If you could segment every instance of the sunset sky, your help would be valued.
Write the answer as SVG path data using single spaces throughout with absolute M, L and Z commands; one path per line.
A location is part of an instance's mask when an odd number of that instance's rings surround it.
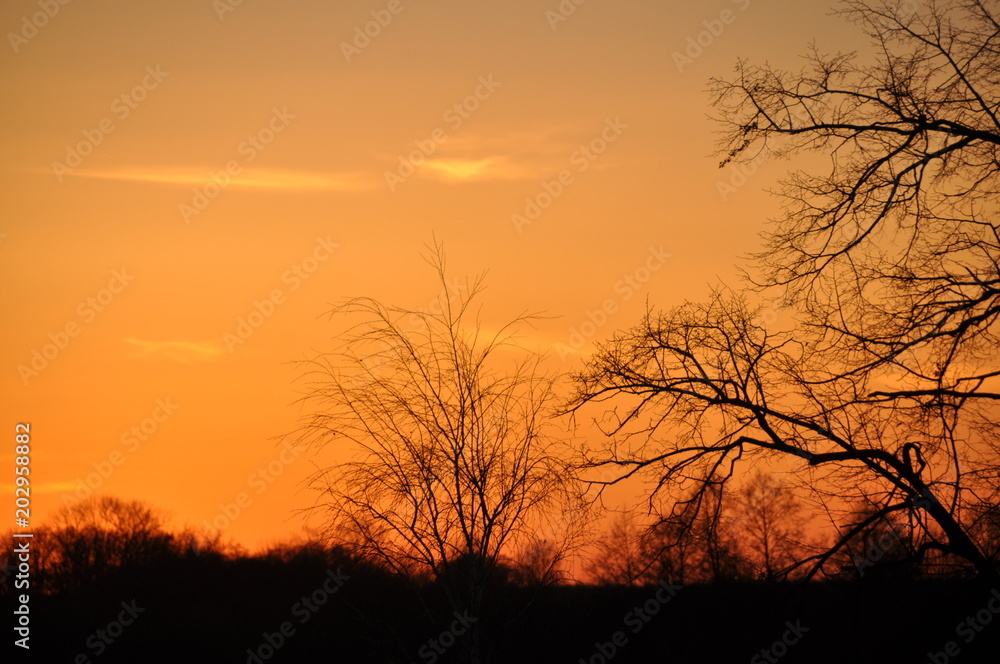
M 763 0 L 697 2 L 512 0 L 502 2 L 183 0 L 167 3 L 10 0 L 0 10 L 6 102 L 2 109 L 5 214 L 0 224 L 0 263 L 3 277 L 2 402 L 9 433 L 0 485 L 12 496 L 14 423 L 32 423 L 33 525 L 38 526 L 91 476 L 97 492 L 142 499 L 171 513 L 176 526 L 202 526 L 242 492 L 251 498 L 223 534 L 253 549 L 303 530 L 299 511 L 315 500 L 302 481 L 324 459 L 285 451 L 276 441 L 300 419 L 297 359 L 332 348 L 344 322 L 323 315 L 346 296 L 363 296 L 418 309 L 430 306 L 441 290 L 420 255 L 433 236 L 445 244 L 453 279 L 488 271 L 484 325 L 498 324 L 526 310 L 548 313 L 525 344 L 550 353 L 550 369 L 570 372 L 598 340 L 637 321 L 647 302 L 662 308 L 705 296 L 711 283 L 738 284 L 735 261 L 758 247 L 757 235 L 779 202 L 762 191 L 790 168 L 787 162 L 765 163 L 741 185 L 734 168 L 718 169 L 707 89 L 709 77 L 728 75 L 739 57 L 797 69 L 810 39 L 829 51 L 859 48 L 858 34 L 821 3 Z M 588 325 L 594 314 L 611 301 L 604 326 Z

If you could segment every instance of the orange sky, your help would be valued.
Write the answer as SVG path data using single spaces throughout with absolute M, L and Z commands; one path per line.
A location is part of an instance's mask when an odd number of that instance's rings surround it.
M 756 235 L 778 202 L 761 191 L 789 166 L 768 162 L 724 201 L 717 186 L 735 171 L 717 169 L 706 89 L 709 76 L 727 74 L 739 55 L 794 68 L 811 37 L 832 49 L 850 46 L 853 33 L 821 3 L 763 0 L 687 2 L 589 0 L 564 17 L 558 0 L 357 2 L 180 0 L 168 3 L 11 0 L 0 11 L 6 37 L 0 62 L 8 100 L 1 109 L 5 149 L 0 157 L 6 213 L 0 226 L 0 263 L 3 279 L 2 402 L 13 451 L 13 424 L 27 420 L 33 427 L 33 519 L 38 526 L 89 474 L 98 492 L 143 499 L 172 512 L 177 524 L 202 525 L 243 492 L 249 499 L 224 534 L 252 548 L 301 529 L 295 510 L 312 504 L 301 482 L 319 460 L 283 451 L 274 441 L 298 422 L 295 359 L 328 348 L 341 325 L 320 316 L 343 297 L 362 295 L 421 309 L 436 298 L 439 290 L 419 254 L 434 232 L 445 243 L 453 278 L 489 270 L 486 325 L 530 309 L 557 317 L 540 323 L 531 344 L 553 353 L 552 368 L 572 370 L 593 341 L 636 321 L 647 299 L 659 307 L 703 297 L 711 281 L 736 282 L 734 261 L 757 246 Z M 12 496 L 13 454 L 5 452 L 0 485 Z M 687 63 L 676 59 L 701 32 L 704 51 Z M 583 324 L 610 299 L 608 322 L 595 330 Z M 256 310 L 252 335 L 239 325 Z

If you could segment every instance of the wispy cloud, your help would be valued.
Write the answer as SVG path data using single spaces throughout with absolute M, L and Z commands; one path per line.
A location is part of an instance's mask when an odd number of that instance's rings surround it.
M 560 125 L 530 130 L 511 131 L 485 130 L 473 134 L 461 133 L 447 138 L 432 156 L 428 156 L 421 164 L 415 164 L 417 176 L 453 183 L 502 180 L 536 180 L 553 175 L 566 168 L 575 169 L 574 157 L 579 161 L 582 157 L 582 151 L 601 132 L 602 126 L 589 127 Z M 399 163 L 400 155 L 385 155 L 380 157 L 389 163 Z M 599 165 L 602 168 L 614 167 L 614 160 L 604 157 Z
M 158 359 L 163 359 L 185 363 L 210 360 L 224 353 L 224 349 L 221 343 L 217 341 L 150 341 L 127 337 L 124 341 L 130 346 L 136 356 Z
M 359 173 L 329 173 L 305 171 L 245 168 L 233 175 L 227 187 L 282 190 L 317 191 L 323 190 L 342 191 L 358 191 L 373 188 L 374 184 L 369 174 Z M 170 167 L 153 169 L 135 168 L 99 171 L 78 169 L 67 175 L 77 177 L 140 182 L 170 185 L 199 186 L 213 181 L 209 172 L 225 172 L 220 169 L 213 170 L 202 167 Z
M 449 182 L 466 181 L 480 181 L 504 179 L 521 179 L 529 176 L 524 169 L 508 162 L 502 157 L 488 157 L 479 159 L 448 158 L 430 159 L 424 164 L 427 176 Z

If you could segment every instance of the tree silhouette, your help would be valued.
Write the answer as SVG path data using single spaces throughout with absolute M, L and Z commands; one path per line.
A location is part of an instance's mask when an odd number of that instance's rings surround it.
M 852 518 L 847 520 L 846 528 L 855 527 L 859 524 L 866 524 L 854 539 L 845 545 L 844 559 L 841 564 L 842 570 L 852 577 L 862 577 L 873 573 L 883 577 L 889 574 L 914 576 L 917 571 L 914 563 L 920 534 L 906 522 L 901 512 L 894 512 L 887 514 L 880 514 L 878 505 L 864 504 L 855 510 Z
M 997 46 L 1000 17 L 982 2 L 939 2 L 901 11 L 895 4 L 850 1 L 842 12 L 871 36 L 877 55 L 873 65 L 859 65 L 857 54 L 823 55 L 814 47 L 802 72 L 790 73 L 741 61 L 732 80 L 713 80 L 714 105 L 721 112 L 723 161 L 756 159 L 762 152 L 785 156 L 817 152 L 833 160 L 829 173 L 794 173 L 783 185 L 785 207 L 748 276 L 758 289 L 776 291 L 797 317 L 795 330 L 765 325 L 751 295 L 716 291 L 705 304 L 687 304 L 668 312 L 650 311 L 636 328 L 614 335 L 579 374 L 573 409 L 615 397 L 623 411 L 611 410 L 604 421 L 617 436 L 603 453 L 589 457 L 588 466 L 613 464 L 628 472 L 652 471 L 660 489 L 732 478 L 737 465 L 777 455 L 799 462 L 800 474 L 831 509 L 850 519 L 847 501 L 871 495 L 878 507 L 868 520 L 845 527 L 829 549 L 809 558 L 811 576 L 874 521 L 903 511 L 921 532 L 917 558 L 932 553 L 964 561 L 984 577 L 995 580 L 998 574 L 964 513 L 979 495 L 991 493 L 1000 469 L 1000 448 L 996 432 L 998 317 L 1000 313 L 1000 237 L 995 219 L 1000 188 L 1000 69 Z M 645 436 L 646 445 L 629 445 L 635 435 Z
M 322 494 L 320 507 L 334 535 L 352 542 L 359 552 L 412 579 L 428 578 L 447 598 L 447 611 L 426 610 L 443 625 L 451 621 L 453 612 L 467 612 L 478 620 L 461 636 L 465 660 L 477 662 L 485 597 L 499 562 L 531 544 L 536 532 L 559 532 L 579 503 L 579 493 L 549 431 L 551 382 L 539 369 L 540 358 L 516 346 L 514 332 L 531 317 L 520 316 L 495 333 L 485 334 L 471 305 L 482 289 L 482 277 L 462 289 L 448 288 L 443 248 L 437 244 L 429 261 L 444 289 L 440 313 L 386 306 L 370 298 L 352 299 L 334 310 L 334 314 L 355 314 L 364 319 L 342 336 L 340 349 L 307 362 L 309 416 L 298 437 L 316 447 L 349 445 L 357 454 L 356 459 L 318 472 L 311 482 Z
M 754 576 L 759 579 L 771 581 L 783 576 L 785 570 L 794 565 L 807 550 L 805 539 L 805 520 L 801 503 L 790 488 L 765 471 L 759 470 L 749 476 L 745 484 L 736 491 L 732 512 L 733 525 L 743 558 L 753 569 Z
M 166 519 L 158 510 L 140 501 L 130 500 L 105 495 L 91 497 L 61 508 L 52 518 L 52 523 L 43 529 L 39 549 L 45 551 L 46 558 L 40 562 L 47 589 L 57 592 L 82 590 L 96 587 L 111 574 L 140 567 L 161 559 L 173 551 L 173 536 L 166 531 Z
M 516 559 L 510 561 L 511 575 L 510 579 L 522 587 L 537 588 L 556 584 L 566 579 L 568 575 L 562 564 L 573 551 L 574 547 L 567 546 L 565 542 L 556 541 L 538 537 L 528 538 L 524 544 L 522 550 Z
M 643 545 L 647 558 L 652 561 L 646 576 L 647 581 L 654 582 L 664 579 L 672 579 L 682 583 L 704 583 L 736 581 L 750 578 L 748 564 L 739 553 L 739 544 L 725 496 L 726 483 L 723 478 L 711 478 L 674 501 L 667 512 L 644 534 Z
M 588 571 L 593 581 L 601 584 L 614 585 L 632 585 L 646 580 L 652 561 L 644 544 L 641 527 L 636 523 L 637 519 L 635 514 L 626 512 L 614 515 L 607 531 L 596 543 L 596 548 L 587 566 Z

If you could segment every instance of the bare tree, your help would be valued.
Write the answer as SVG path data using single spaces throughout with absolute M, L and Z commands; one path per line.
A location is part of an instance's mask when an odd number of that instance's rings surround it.
M 1000 50 L 1000 24 L 995 6 L 976 1 L 956 0 L 921 4 L 846 2 L 842 13 L 870 35 L 876 55 L 873 64 L 861 65 L 857 54 L 824 55 L 814 47 L 802 72 L 793 73 L 739 62 L 734 79 L 711 84 L 724 127 L 720 147 L 726 161 L 759 158 L 761 151 L 790 157 L 813 152 L 832 158 L 829 173 L 794 173 L 783 185 L 785 207 L 749 275 L 759 289 L 775 289 L 797 310 L 798 328 L 781 331 L 764 326 L 750 296 L 717 292 L 706 305 L 688 304 L 666 313 L 650 312 L 639 325 L 607 342 L 579 377 L 575 406 L 628 394 L 627 409 L 607 420 L 615 433 L 645 435 L 646 445 L 615 444 L 590 464 L 613 463 L 627 472 L 651 471 L 663 487 L 732 476 L 738 464 L 775 455 L 798 460 L 802 479 L 831 510 L 863 495 L 875 497 L 877 508 L 865 521 L 848 526 L 828 550 L 811 558 L 813 574 L 841 548 L 878 520 L 900 511 L 921 531 L 918 558 L 932 551 L 964 561 L 980 575 L 996 580 L 997 572 L 963 511 L 997 481 L 1000 453 L 996 431 L 998 317 L 1000 313 L 1000 234 L 995 219 L 1000 188 Z
M 566 580 L 568 573 L 564 566 L 570 550 L 564 543 L 540 537 L 534 537 L 525 542 L 518 557 L 510 561 L 509 565 L 512 573 L 510 580 L 515 582 L 524 587 L 536 588 L 554 585 Z
M 615 398 L 619 405 L 608 410 L 603 420 L 613 434 L 602 451 L 592 452 L 584 463 L 590 467 L 614 465 L 627 476 L 640 472 L 653 473 L 658 491 L 679 491 L 696 483 L 695 496 L 705 496 L 715 484 L 729 482 L 739 465 L 780 455 L 799 460 L 798 473 L 833 511 L 857 489 L 880 498 L 879 516 L 905 509 L 919 519 L 927 536 L 924 551 L 933 547 L 968 560 L 981 574 L 992 575 L 992 568 L 954 510 L 948 507 L 935 495 L 936 483 L 922 472 L 929 456 L 900 434 L 917 435 L 916 428 L 899 424 L 900 411 L 880 400 L 871 401 L 867 381 L 857 376 L 833 382 L 812 378 L 829 367 L 821 350 L 788 333 L 774 335 L 754 323 L 755 311 L 740 300 L 717 296 L 706 305 L 687 305 L 665 314 L 647 316 L 641 325 L 612 339 L 595 354 L 586 370 L 578 376 L 579 393 L 574 408 Z M 867 523 L 859 523 L 825 552 L 809 558 L 817 564 L 809 573 L 814 574 L 844 543 L 865 530 Z
M 334 535 L 345 534 L 362 553 L 411 578 L 428 578 L 445 593 L 449 612 L 464 611 L 477 620 L 462 636 L 466 661 L 479 661 L 480 624 L 487 590 L 500 561 L 528 548 L 538 532 L 558 533 L 578 504 L 579 496 L 549 420 L 553 382 L 540 371 L 540 357 L 518 348 L 514 334 L 532 317 L 521 316 L 494 333 L 484 333 L 473 305 L 482 288 L 482 277 L 458 289 L 447 286 L 443 248 L 438 244 L 429 260 L 444 288 L 441 305 L 430 312 L 387 306 L 368 298 L 350 300 L 331 313 L 359 315 L 363 320 L 343 335 L 340 349 L 307 362 L 309 416 L 298 437 L 319 448 L 334 446 L 354 451 L 356 459 L 322 470 L 313 477 L 313 485 L 321 491 L 321 507 Z M 427 610 L 444 625 L 452 618 Z
M 740 553 L 734 521 L 725 491 L 727 487 L 724 477 L 711 477 L 673 501 L 656 522 L 643 535 L 643 549 L 651 563 L 644 579 L 649 582 L 671 579 L 683 584 L 692 583 L 726 582 L 750 578 L 749 566 Z
M 888 573 L 914 575 L 920 572 L 914 563 L 920 543 L 921 532 L 910 525 L 902 511 L 879 515 L 880 508 L 878 504 L 865 503 L 855 509 L 851 518 L 845 520 L 844 528 L 852 528 L 862 523 L 866 524 L 851 541 L 845 543 L 840 570 L 853 577 L 862 577 L 872 572 L 883 575 Z M 924 564 L 923 569 L 927 570 L 928 566 Z
M 977 542 L 981 544 L 986 556 L 996 564 L 1000 565 L 1000 500 L 994 499 L 971 505 L 969 509 L 971 513 L 971 529 Z
M 595 549 L 587 565 L 587 569 L 593 581 L 601 584 L 620 585 L 626 586 L 642 582 L 646 579 L 652 560 L 649 554 L 648 547 L 644 545 L 643 529 L 637 522 L 636 514 L 627 512 L 614 515 L 606 532 L 596 542 Z
M 834 156 L 829 174 L 795 174 L 784 183 L 785 211 L 767 237 L 767 249 L 758 255 L 762 285 L 786 288 L 786 298 L 802 302 L 805 324 L 828 337 L 828 358 L 854 374 L 878 372 L 894 377 L 870 396 L 912 405 L 941 419 L 939 439 L 948 443 L 958 410 L 971 411 L 1000 397 L 990 386 L 1000 374 L 995 351 L 1000 310 L 1000 237 L 995 219 L 1000 188 L 1000 49 L 1000 12 L 994 4 L 970 0 L 868 3 L 850 0 L 841 13 L 868 33 L 878 55 L 874 65 L 859 65 L 857 54 L 822 55 L 814 46 L 806 69 L 796 74 L 740 62 L 733 80 L 713 80 L 714 102 L 724 122 L 720 148 L 724 161 L 755 158 L 761 151 L 786 156 L 814 152 Z M 996 434 L 984 438 L 996 454 Z
M 803 557 L 808 548 L 805 533 L 806 518 L 803 512 L 803 506 L 789 486 L 776 479 L 773 474 L 757 469 L 737 491 L 732 508 L 733 528 L 739 541 L 743 559 L 752 565 L 754 576 L 759 579 L 771 581 L 783 577 L 785 571 Z
M 112 572 L 155 562 L 172 552 L 174 546 L 173 537 L 166 531 L 166 518 L 156 509 L 140 501 L 122 499 L 107 495 L 94 497 L 62 507 L 53 517 L 52 523 L 44 528 L 43 538 L 48 555 L 44 571 L 49 589 L 58 592 L 96 587 Z

